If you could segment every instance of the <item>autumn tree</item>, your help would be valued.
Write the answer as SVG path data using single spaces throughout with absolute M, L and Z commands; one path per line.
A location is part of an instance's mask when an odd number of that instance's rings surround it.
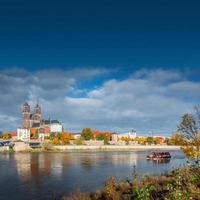
M 109 138 L 104 134 L 100 134 L 96 136 L 96 139 L 102 141 L 104 141 L 104 144 L 108 144 Z
M 196 106 L 195 108 L 195 112 L 193 115 L 188 113 L 184 114 L 180 123 L 178 127 L 178 131 L 179 131 L 182 137 L 181 145 L 184 153 L 185 153 L 188 158 L 194 160 L 194 161 L 198 161 L 200 158 L 200 106 Z
M 135 141 L 139 144 L 146 144 L 146 138 L 144 137 L 137 137 L 133 140 Z
M 181 134 L 177 133 L 175 133 L 175 135 L 174 133 L 170 139 L 169 137 L 169 143 L 172 145 L 178 145 L 182 146 L 184 141 L 183 140 L 183 136 Z
M 81 137 L 85 139 L 83 140 L 88 140 L 93 139 L 93 137 L 92 130 L 89 128 L 85 128 L 82 130 Z
M 5 133 L 2 135 L 2 139 L 6 140 L 11 138 L 11 134 L 7 133 Z
M 148 137 L 147 136 L 146 141 L 148 144 L 153 144 L 154 142 L 154 138 L 152 137 Z

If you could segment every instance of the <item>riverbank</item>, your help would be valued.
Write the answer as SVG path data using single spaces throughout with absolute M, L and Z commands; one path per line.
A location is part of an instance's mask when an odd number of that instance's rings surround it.
M 87 151 L 93 152 L 91 151 L 127 151 L 132 150 L 130 151 L 137 150 L 135 151 L 140 150 L 140 151 L 145 150 L 158 150 L 162 151 L 167 150 L 179 150 L 180 146 L 159 145 L 105 145 L 97 146 L 91 145 L 93 146 L 85 145 L 56 145 L 52 146 L 49 148 L 31 148 L 24 144 L 20 143 L 16 143 L 16 145 L 13 149 L 12 152 L 69 152 L 78 151 L 82 152 Z M 0 153 L 10 152 L 9 148 L 7 147 L 0 147 Z
M 54 149 L 61 151 L 120 151 L 137 150 L 179 150 L 180 148 L 180 146 L 161 145 L 106 145 L 96 146 L 78 145 L 64 145 L 60 146 L 56 145 L 58 146 L 53 146 Z
M 156 176 L 150 176 L 146 177 L 142 180 L 137 179 L 137 174 L 133 174 L 133 180 L 120 181 L 119 183 L 115 178 L 111 178 L 107 180 L 103 189 L 100 189 L 93 193 L 82 193 L 79 191 L 68 197 L 64 197 L 60 199 L 63 200 L 119 200 L 124 199 L 145 200 L 149 200 L 153 199 L 162 200 L 193 200 L 199 200 L 200 194 L 200 168 L 192 168 L 185 167 L 178 169 L 174 170 L 171 172 L 164 175 Z

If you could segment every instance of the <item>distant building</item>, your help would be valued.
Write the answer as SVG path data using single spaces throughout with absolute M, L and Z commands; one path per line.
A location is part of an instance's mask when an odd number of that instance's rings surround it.
M 30 129 L 34 128 L 36 129 L 45 128 L 49 128 L 51 133 L 56 133 L 61 132 L 63 131 L 63 127 L 61 123 L 57 120 L 53 120 L 47 119 L 49 120 L 42 119 L 41 108 L 38 103 L 34 108 L 34 112 L 32 114 L 30 111 L 30 106 L 27 102 L 23 105 L 22 118 L 22 128 L 25 129 Z
M 42 123 L 43 128 L 44 127 L 48 127 L 49 128 L 51 133 L 58 133 L 63 131 L 63 127 L 61 123 L 57 120 L 52 120 L 48 119 L 50 120 L 43 120 Z
M 46 127 L 47 128 L 31 128 L 29 129 L 31 134 L 31 139 L 34 139 L 36 135 L 36 139 L 37 138 L 41 140 L 44 140 L 45 137 L 48 136 L 46 137 L 50 136 L 50 129 Z
M 18 128 L 17 131 L 17 140 L 25 141 L 29 141 L 30 139 L 30 130 L 28 129 L 22 128 Z
M 137 136 L 136 131 L 132 131 L 130 132 L 118 134 L 118 139 L 121 139 L 122 137 L 126 138 L 135 139 Z
M 41 113 L 41 109 L 39 105 L 37 104 L 34 109 L 34 113 L 32 115 L 30 112 L 30 106 L 27 102 L 23 105 L 22 118 L 22 127 L 27 129 L 33 127 L 40 125 L 38 126 L 40 126 L 42 120 Z
M 81 137 L 81 133 L 74 133 L 73 135 L 74 139 L 79 139 Z
M 114 142 L 118 142 L 118 136 L 115 132 L 113 135 L 112 133 L 112 141 Z

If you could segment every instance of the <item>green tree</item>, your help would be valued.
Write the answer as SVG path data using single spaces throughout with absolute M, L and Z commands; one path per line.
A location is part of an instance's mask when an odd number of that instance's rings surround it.
M 153 144 L 154 142 L 154 141 L 153 137 L 147 137 L 146 142 L 149 144 Z
M 93 139 L 93 137 L 92 130 L 89 128 L 85 128 L 82 130 L 81 137 L 85 139 L 83 140 L 88 140 Z
M 178 127 L 178 130 L 182 136 L 182 138 L 181 145 L 184 153 L 185 153 L 188 158 L 196 162 L 197 161 L 200 159 L 200 106 L 196 106 L 195 109 L 195 114 L 193 115 L 187 113 L 183 115 L 182 119 Z
M 104 134 L 99 134 L 101 135 L 97 135 L 96 138 L 98 140 L 103 140 L 104 142 L 104 144 L 108 144 L 109 140 L 109 138 Z

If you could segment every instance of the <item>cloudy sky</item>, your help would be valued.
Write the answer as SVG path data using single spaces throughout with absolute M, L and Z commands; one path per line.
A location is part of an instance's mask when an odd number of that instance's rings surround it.
M 38 100 L 42 107 L 42 113 L 44 118 L 50 117 L 59 120 L 63 123 L 66 130 L 79 132 L 83 127 L 90 127 L 96 129 L 122 132 L 134 129 L 139 133 L 169 134 L 176 129 L 181 116 L 186 112 L 191 112 L 195 104 L 199 104 L 200 88 L 200 38 L 200 5 L 199 1 L 159 0 L 150 1 L 146 0 L 137 1 L 129 0 L 122 1 L 114 0 L 103 0 L 99 1 L 89 0 L 76 0 L 70 1 L 60 0 L 54 1 L 48 0 L 0 0 L 0 130 L 14 130 L 21 125 L 21 115 L 22 105 L 26 100 L 33 107 Z
M 191 112 L 195 104 L 199 103 L 200 93 L 200 82 L 192 80 L 198 71 L 184 70 L 168 70 L 159 68 L 149 70 L 144 68 L 129 74 L 126 78 L 120 79 L 114 76 L 120 73 L 121 69 L 89 68 L 80 68 L 64 70 L 65 69 L 37 70 L 33 72 L 24 69 L 14 68 L 11 69 L 5 69 L 0 71 L 0 127 L 4 130 L 14 130 L 21 125 L 21 114 L 22 106 L 25 101 L 29 102 L 32 107 L 39 101 L 42 108 L 42 114 L 44 119 L 49 117 L 60 120 L 63 123 L 66 130 L 75 131 L 79 131 L 84 127 L 90 127 L 94 129 L 107 130 L 120 132 L 127 131 L 134 129 L 143 134 L 152 131 L 156 134 L 168 134 L 175 130 L 182 115 L 186 112 Z

